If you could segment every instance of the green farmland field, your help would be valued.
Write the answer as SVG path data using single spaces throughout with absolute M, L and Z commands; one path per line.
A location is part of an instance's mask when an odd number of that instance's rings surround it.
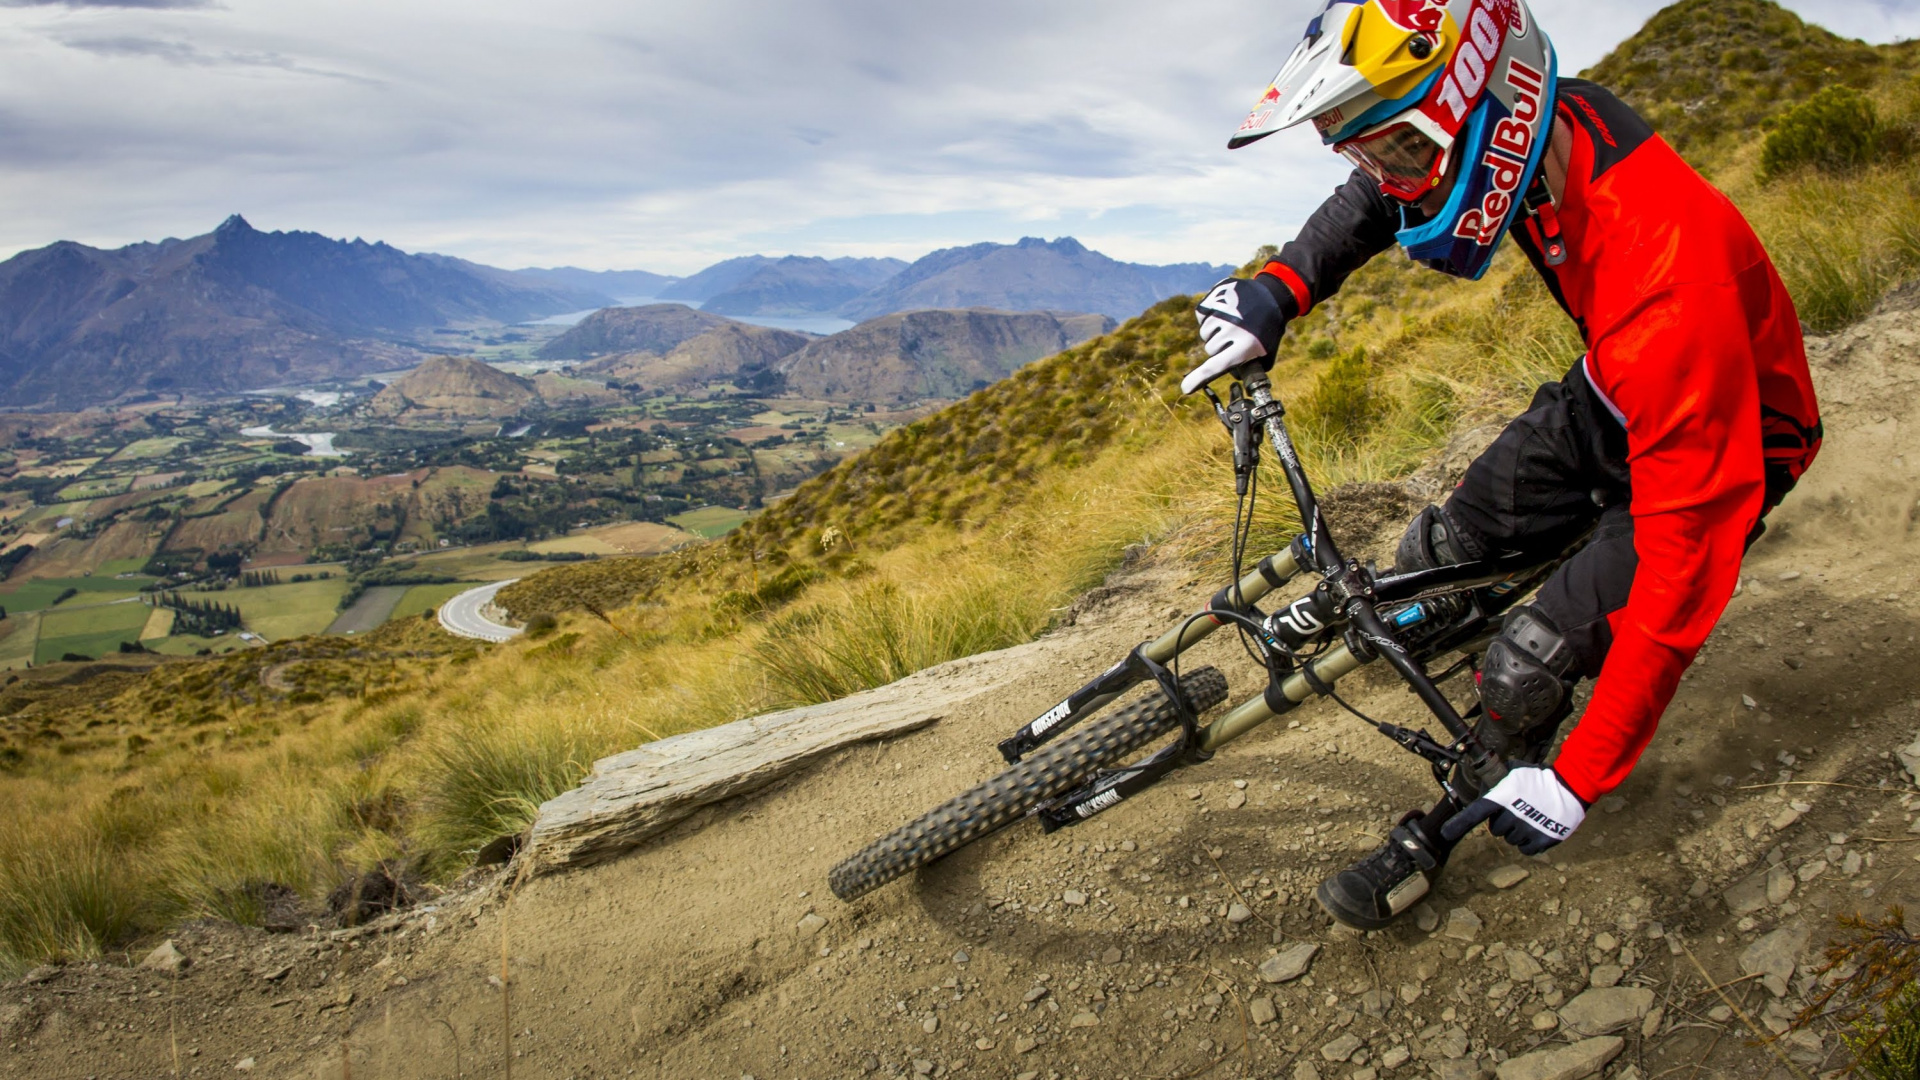
M 713 505 L 700 508 L 669 518 L 670 523 L 708 539 L 724 535 L 737 527 L 749 516 L 746 512 L 729 507 Z

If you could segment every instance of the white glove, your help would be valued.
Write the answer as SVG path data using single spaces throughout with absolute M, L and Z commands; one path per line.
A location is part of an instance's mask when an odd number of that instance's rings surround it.
M 1270 367 L 1288 319 L 1274 291 L 1280 285 L 1276 279 L 1271 286 L 1258 275 L 1253 279 L 1228 278 L 1218 283 L 1195 308 L 1199 331 L 1208 359 L 1182 379 L 1182 394 L 1191 394 L 1236 367 L 1266 358 Z
M 1492 819 L 1489 829 L 1527 855 L 1536 855 L 1567 839 L 1583 822 L 1587 806 L 1567 787 L 1552 768 L 1524 766 L 1512 768 L 1490 791 L 1445 822 L 1441 829 L 1442 839 L 1451 845 L 1480 823 Z

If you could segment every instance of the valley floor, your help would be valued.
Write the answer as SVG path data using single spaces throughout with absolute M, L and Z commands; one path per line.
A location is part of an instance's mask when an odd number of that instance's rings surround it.
M 826 870 L 851 850 L 1000 768 L 993 742 L 1207 597 L 1217 583 L 1165 562 L 1134 571 L 1083 600 L 1071 624 L 1030 645 L 952 663 L 920 676 L 945 719 L 893 742 L 854 748 L 764 792 L 707 809 L 655 844 L 604 866 L 517 883 L 489 879 L 375 929 L 278 935 L 211 923 L 180 928 L 174 940 L 193 963 L 175 977 L 116 961 L 43 970 L 0 991 L 0 1077 L 543 1077 L 790 1078 L 880 1076 L 1463 1078 L 1571 1037 L 1555 1027 L 1589 987 L 1631 987 L 1609 1076 L 1757 1077 L 1786 1072 L 1712 993 L 1696 963 L 1762 1026 L 1797 1008 L 1834 915 L 1920 901 L 1920 836 L 1908 832 L 1915 795 L 1894 754 L 1920 726 L 1920 623 L 1911 606 L 1920 478 L 1920 317 L 1909 305 L 1815 347 L 1829 435 L 1822 457 L 1747 560 L 1742 587 L 1632 780 L 1551 857 L 1525 861 L 1482 833 L 1461 847 L 1423 917 L 1366 937 L 1334 932 L 1309 897 L 1319 878 L 1376 845 L 1396 815 L 1430 795 L 1423 765 L 1332 707 L 1308 707 L 1080 829 L 1045 837 L 1024 824 L 850 905 L 827 893 Z M 1794 976 L 1768 990 L 1742 968 L 1742 953 L 1804 927 L 1810 944 L 1783 949 Z M 1357 677 L 1355 704 L 1385 720 L 1417 721 L 1412 697 L 1383 677 Z M 1841 1041 L 1828 1029 L 1776 1045 L 1813 1073 L 1846 1063 Z M 1199 651 L 1229 674 L 1237 702 L 1261 685 L 1236 643 L 1222 634 Z M 1320 946 L 1306 977 L 1271 984 L 1260 965 L 1304 942 Z M 1725 892 L 1764 875 L 1770 863 L 1787 869 L 1752 911 L 1729 912 Z M 1489 877 L 1513 866 L 1527 876 L 1502 890 Z

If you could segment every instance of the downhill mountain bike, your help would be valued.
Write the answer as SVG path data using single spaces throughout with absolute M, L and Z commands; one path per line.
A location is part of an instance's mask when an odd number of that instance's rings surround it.
M 1297 455 L 1266 373 L 1242 369 L 1224 402 L 1209 388 L 1206 393 L 1232 439 L 1237 509 L 1232 542 L 1233 581 L 1176 627 L 1132 652 L 998 745 L 1009 769 L 868 845 L 830 870 L 829 886 L 841 900 L 851 900 L 1025 817 L 1035 817 L 1045 833 L 1080 824 L 1155 784 L 1177 769 L 1205 761 L 1226 744 L 1316 696 L 1326 696 L 1429 764 L 1442 789 L 1451 795 L 1462 769 L 1485 791 L 1506 769 L 1497 732 L 1479 731 L 1451 704 L 1438 685 L 1475 667 L 1506 611 L 1549 575 L 1579 543 L 1552 558 L 1507 555 L 1407 573 L 1383 573 L 1341 555 Z M 1426 731 L 1373 720 L 1353 708 L 1334 690 L 1337 680 L 1376 660 L 1385 660 L 1445 729 L 1444 741 Z M 1283 469 L 1304 530 L 1286 548 L 1242 572 L 1257 492 L 1262 430 Z M 1269 676 L 1262 692 L 1204 726 L 1199 716 L 1228 698 L 1226 678 L 1209 666 L 1178 674 L 1178 656 L 1219 628 L 1234 625 Z M 1303 573 L 1318 578 L 1305 594 L 1268 615 L 1257 603 Z M 1158 691 L 1095 720 L 1095 713 L 1143 683 Z M 1156 738 L 1178 731 L 1171 743 L 1131 765 L 1120 762 Z M 1430 675 L 1429 664 L 1456 654 L 1445 669 Z

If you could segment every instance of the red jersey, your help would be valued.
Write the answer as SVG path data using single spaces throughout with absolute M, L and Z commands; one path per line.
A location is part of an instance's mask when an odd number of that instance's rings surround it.
M 1799 477 L 1820 446 L 1820 420 L 1795 307 L 1761 244 L 1739 211 L 1629 109 L 1591 83 L 1563 80 L 1557 110 L 1575 134 L 1565 188 L 1557 207 L 1568 255 L 1557 267 L 1544 262 L 1530 221 L 1514 232 L 1584 336 L 1586 376 L 1627 432 L 1637 566 L 1627 604 L 1609 618 L 1613 642 L 1584 714 L 1563 745 L 1554 767 L 1577 796 L 1592 802 L 1621 783 L 1644 751 L 1675 688 L 1730 600 L 1746 545 L 1759 518 Z

